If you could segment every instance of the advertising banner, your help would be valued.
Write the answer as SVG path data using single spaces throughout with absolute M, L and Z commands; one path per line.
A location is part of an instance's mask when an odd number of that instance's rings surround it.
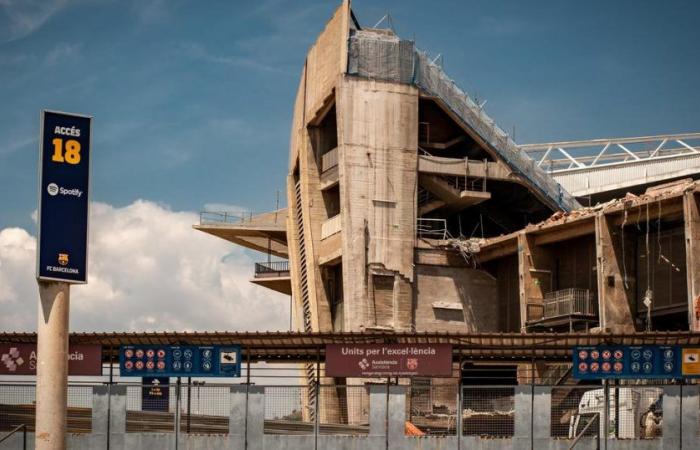
M 37 359 L 37 348 L 36 344 L 0 344 L 0 375 L 36 375 Z M 102 374 L 101 345 L 71 345 L 69 348 L 68 357 L 69 375 L 76 375 L 93 376 Z
M 446 377 L 452 376 L 452 346 L 448 344 L 367 344 L 352 345 L 334 344 L 326 346 L 326 375 L 336 377 L 375 377 L 400 376 L 404 377 L 417 376 Z
M 39 165 L 39 235 L 37 249 L 37 277 L 41 280 L 53 280 L 74 283 L 87 283 L 87 258 L 89 187 L 91 144 L 91 118 L 77 115 L 48 111 L 43 111 L 40 144 L 41 151 Z

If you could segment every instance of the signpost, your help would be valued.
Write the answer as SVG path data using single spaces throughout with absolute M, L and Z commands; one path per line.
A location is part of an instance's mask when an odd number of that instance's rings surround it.
M 141 346 L 120 346 L 120 376 L 127 377 L 183 377 L 240 377 L 241 364 L 240 357 L 240 346 L 170 346 L 145 345 Z
M 421 376 L 448 377 L 452 376 L 452 346 L 448 344 L 362 344 L 356 345 L 332 344 L 326 346 L 326 375 L 334 377 L 360 377 Z
M 87 283 L 87 250 L 90 164 L 91 156 L 91 117 L 43 110 L 41 117 L 39 173 L 39 233 L 37 249 L 37 276 L 40 296 L 37 340 L 36 434 L 36 449 L 64 449 L 66 445 L 66 425 L 68 355 L 69 283 Z

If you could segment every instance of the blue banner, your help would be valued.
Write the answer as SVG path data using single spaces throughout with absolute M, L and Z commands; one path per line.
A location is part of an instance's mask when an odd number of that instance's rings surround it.
M 41 144 L 39 187 L 39 236 L 37 250 L 37 278 L 44 280 L 53 280 L 74 283 L 87 283 L 87 254 L 89 191 L 91 145 L 91 118 L 77 115 L 48 111 L 42 111 Z
M 169 377 L 144 377 L 142 380 L 142 411 L 154 411 L 169 412 Z
M 573 378 L 582 380 L 603 379 L 679 379 L 684 377 L 681 370 L 681 346 L 646 345 L 642 346 L 614 345 L 600 346 L 579 346 L 573 348 Z
M 240 377 L 240 346 L 169 346 L 146 345 L 142 346 L 120 346 L 120 376 L 127 377 Z

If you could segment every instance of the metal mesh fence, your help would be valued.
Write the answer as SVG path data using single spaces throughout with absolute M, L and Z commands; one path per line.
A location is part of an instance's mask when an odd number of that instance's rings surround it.
M 180 431 L 184 433 L 199 434 L 228 434 L 229 419 L 231 406 L 230 397 L 230 386 L 197 384 L 190 386 L 182 385 L 180 396 Z
M 4 384 L 0 386 L 0 431 L 9 431 L 13 428 L 19 425 L 26 424 L 32 432 L 34 428 L 35 404 L 36 389 L 34 385 L 26 385 Z
M 144 400 L 144 393 L 153 388 L 153 386 L 131 385 L 127 386 L 126 401 L 127 405 L 126 418 L 126 433 L 151 433 L 155 432 L 162 433 L 169 433 L 174 432 L 176 404 L 175 386 L 160 386 L 162 394 L 158 399 L 154 394 L 148 400 Z
M 363 435 L 368 433 L 369 411 L 369 397 L 367 388 L 363 385 L 350 385 L 348 386 L 321 386 L 319 400 L 319 433 L 324 434 Z
M 472 387 L 463 387 L 462 402 L 462 418 L 463 434 L 490 437 L 512 437 L 514 432 L 514 387 L 486 386 L 480 386 Z
M 36 407 L 36 385 L 18 384 L 0 384 L 0 431 L 9 431 L 15 427 L 23 424 L 27 426 L 28 431 L 34 431 Z M 93 385 L 69 385 L 67 392 L 67 429 L 69 433 L 90 433 L 92 429 L 92 395 Z
M 178 397 L 178 384 L 160 386 L 144 385 L 127 385 L 127 432 L 170 433 L 175 431 L 176 415 L 180 418 L 179 432 L 195 434 L 228 434 L 228 430 L 230 411 L 230 385 L 212 385 L 196 384 L 191 386 L 185 385 L 179 385 L 179 401 Z
M 443 436 L 456 435 L 458 415 L 458 386 L 455 382 L 451 384 L 426 385 L 414 384 L 408 387 L 406 402 L 406 418 L 411 425 L 418 428 L 419 432 L 428 435 L 438 435 Z M 407 427 L 406 433 L 412 435 L 416 433 L 415 429 Z
M 554 387 L 551 392 L 551 437 L 573 439 L 580 435 L 589 437 L 600 435 L 603 402 L 597 405 L 590 400 L 596 398 L 597 391 L 602 391 L 599 386 L 568 386 L 564 387 Z
M 268 386 L 264 387 L 265 410 L 264 414 L 265 420 L 265 434 L 311 434 L 314 430 L 313 412 L 315 408 L 315 388 L 310 388 L 306 386 Z
M 663 403 L 663 388 L 640 385 L 636 386 L 613 387 L 609 389 L 608 428 L 609 438 L 626 439 L 656 439 L 662 437 Z

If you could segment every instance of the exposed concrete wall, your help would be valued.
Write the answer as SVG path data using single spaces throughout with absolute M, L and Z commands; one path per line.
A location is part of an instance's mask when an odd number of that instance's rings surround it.
M 337 97 L 338 125 L 339 171 L 343 244 L 343 266 L 345 318 L 345 331 L 356 331 L 375 324 L 372 318 L 370 293 L 372 288 L 368 268 L 375 267 L 377 276 L 393 274 L 400 276 L 395 294 L 401 310 L 408 310 L 409 314 L 399 314 L 393 327 L 406 330 L 411 324 L 410 305 L 407 309 L 403 303 L 411 300 L 411 295 L 405 295 L 413 279 L 413 256 L 415 229 L 418 91 L 414 87 L 343 76 L 339 86 Z
M 485 271 L 459 267 L 448 267 L 416 265 L 416 279 L 414 296 L 416 331 L 473 332 L 494 332 L 499 330 L 499 309 L 497 280 Z M 462 309 L 434 307 L 444 303 L 460 305 Z
M 622 236 L 603 212 L 596 216 L 595 228 L 596 232 L 596 245 L 599 303 L 599 313 L 600 327 L 615 333 L 635 332 L 633 307 L 635 287 L 635 279 L 631 270 L 633 262 L 630 257 L 634 242 L 627 236 Z M 629 252 L 622 252 L 623 241 Z
M 553 265 L 553 259 L 550 251 L 540 246 L 535 245 L 533 236 L 523 232 L 518 237 L 519 293 L 521 330 L 524 331 L 528 317 L 528 304 L 541 304 L 545 294 L 551 290 L 551 281 Z
M 700 195 L 692 192 L 685 192 L 684 197 L 685 240 L 688 305 L 689 327 L 690 331 L 700 331 Z
M 317 158 L 313 151 L 307 127 L 328 109 L 329 102 L 333 102 L 333 93 L 340 75 L 346 70 L 347 44 L 350 16 L 349 0 L 344 0 L 308 52 L 295 103 L 290 142 L 290 172 L 287 184 L 289 212 L 287 226 L 290 251 L 292 294 L 295 300 L 297 323 L 297 328 L 303 328 L 302 283 L 307 284 L 311 316 L 311 329 L 317 331 L 328 331 L 332 330 L 330 307 L 323 284 L 318 264 L 318 249 L 321 233 L 321 226 L 326 217 L 323 199 L 319 188 L 320 176 Z M 300 233 L 303 233 L 306 261 L 306 277 L 301 277 Z M 297 205 L 295 184 L 297 175 L 300 183 L 301 204 Z M 299 227 L 297 217 L 300 208 L 304 227 Z

